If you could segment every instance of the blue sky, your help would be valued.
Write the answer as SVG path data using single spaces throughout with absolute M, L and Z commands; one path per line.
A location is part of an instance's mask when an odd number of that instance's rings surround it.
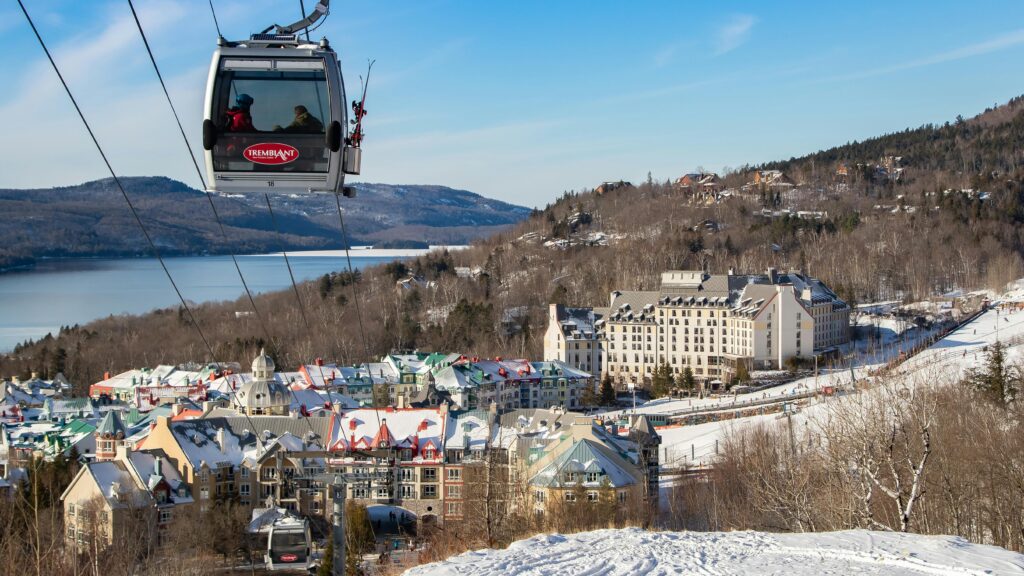
M 590 187 L 605 180 L 667 179 L 702 166 L 711 170 L 793 156 L 877 134 L 973 114 L 1024 92 L 1024 2 L 762 2 L 448 1 L 443 0 L 336 2 L 330 18 L 314 35 L 327 35 L 342 57 L 350 90 L 354 92 L 369 58 L 377 59 L 370 86 L 362 179 L 373 182 L 443 184 L 526 205 L 543 205 L 566 190 Z M 166 175 L 199 185 L 123 0 L 25 0 L 119 173 L 127 175 Z M 0 121 L 6 129 L 0 151 L 5 160 L 0 187 L 36 187 L 72 184 L 105 176 L 104 169 L 14 2 L 0 8 L 0 65 L 8 82 L 0 97 Z M 194 147 L 198 151 L 202 101 L 209 60 L 216 36 L 206 0 L 135 0 Z M 297 0 L 214 0 L 225 36 L 238 40 L 267 25 L 298 20 Z

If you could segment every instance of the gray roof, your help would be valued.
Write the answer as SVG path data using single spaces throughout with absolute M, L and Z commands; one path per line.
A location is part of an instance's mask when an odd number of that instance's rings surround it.
M 119 431 L 122 435 L 126 434 L 126 429 L 116 410 L 109 410 L 106 414 L 97 429 L 97 434 L 104 435 L 116 436 Z
M 696 271 L 669 271 L 662 274 L 662 282 L 660 291 L 639 291 L 613 292 L 611 306 L 607 317 L 611 320 L 642 322 L 655 320 L 653 311 L 647 307 L 654 305 L 672 305 L 685 306 L 700 305 L 730 307 L 742 314 L 757 314 L 776 292 L 775 285 L 793 285 L 796 297 L 806 305 L 818 305 L 831 302 L 835 310 L 849 307 L 820 280 L 799 273 L 745 274 L 714 275 Z M 809 299 L 804 291 L 809 289 Z

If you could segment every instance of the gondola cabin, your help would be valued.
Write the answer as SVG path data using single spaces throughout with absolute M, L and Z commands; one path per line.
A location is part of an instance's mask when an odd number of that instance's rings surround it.
M 253 510 L 253 519 L 249 526 L 249 532 L 266 537 L 266 551 L 264 556 L 265 568 L 271 571 L 282 571 L 305 572 L 315 564 L 312 555 L 312 542 L 308 520 L 294 515 L 283 508 L 272 507 Z
M 207 85 L 203 137 L 209 189 L 217 192 L 240 193 L 271 192 L 289 193 L 338 192 L 344 184 L 344 174 L 359 174 L 361 149 L 346 145 L 347 125 L 346 95 L 338 59 L 326 40 L 316 43 L 303 42 L 295 34 L 257 34 L 248 41 L 234 43 L 221 40 L 213 56 Z

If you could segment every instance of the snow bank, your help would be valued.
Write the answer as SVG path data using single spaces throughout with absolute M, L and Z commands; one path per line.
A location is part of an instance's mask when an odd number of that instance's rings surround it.
M 596 575 L 743 574 L 748 575 L 784 574 L 793 576 L 831 574 L 887 575 L 945 575 L 1024 574 L 1024 556 L 997 547 L 976 545 L 957 537 L 916 535 L 874 532 L 861 530 L 811 534 L 772 534 L 753 532 L 709 533 L 687 532 L 651 532 L 633 528 L 617 530 L 602 530 L 571 535 L 543 535 L 513 543 L 507 550 L 479 550 L 408 570 L 405 576 L 462 576 L 500 574 L 516 576 L 541 575 Z

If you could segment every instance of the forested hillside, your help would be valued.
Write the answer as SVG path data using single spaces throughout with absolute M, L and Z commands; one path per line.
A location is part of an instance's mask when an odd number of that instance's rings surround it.
M 162 176 L 121 178 L 149 232 L 164 255 L 187 255 L 209 253 L 255 253 L 281 250 L 339 248 L 342 244 L 336 206 L 330 195 L 274 195 L 270 197 L 281 236 L 276 233 L 263 194 L 212 196 L 229 240 L 225 242 L 204 193 Z M 0 211 L 5 215 L 5 225 L 0 228 L 0 268 L 29 263 L 39 257 L 114 256 L 151 256 L 144 237 L 112 180 L 106 179 L 69 187 L 35 190 L 0 190 Z M 441 186 L 404 186 L 356 183 L 357 198 L 344 200 L 350 243 L 409 247 L 442 244 L 465 244 L 523 219 L 530 210 L 470 193 Z
M 256 298 L 260 316 L 234 314 L 249 309 L 248 301 L 197 306 L 195 313 L 217 359 L 246 362 L 265 344 L 283 367 L 321 356 L 349 364 L 396 349 L 456 350 L 483 356 L 540 356 L 548 303 L 556 301 L 577 305 L 606 306 L 610 290 L 656 289 L 660 272 L 675 268 L 758 272 L 768 268 L 799 269 L 823 279 L 852 303 L 886 299 L 913 300 L 958 289 L 999 288 L 1024 274 L 1020 252 L 1024 246 L 1024 198 L 1022 160 L 1024 109 L 1019 99 L 973 119 L 902 132 L 759 168 L 783 170 L 793 184 L 775 188 L 754 183 L 753 167 L 723 176 L 726 191 L 709 200 L 668 182 L 653 181 L 603 192 L 569 192 L 516 226 L 478 241 L 468 251 L 429 255 L 409 264 L 371 269 L 356 278 L 338 274 L 300 287 L 310 326 L 305 325 L 291 290 Z M 92 382 L 106 370 L 211 358 L 183 314 L 174 309 L 142 317 L 108 318 L 26 346 L 0 360 L 0 373 L 64 370 L 74 382 Z M 406 289 L 395 285 L 408 271 L 422 275 L 424 284 Z

